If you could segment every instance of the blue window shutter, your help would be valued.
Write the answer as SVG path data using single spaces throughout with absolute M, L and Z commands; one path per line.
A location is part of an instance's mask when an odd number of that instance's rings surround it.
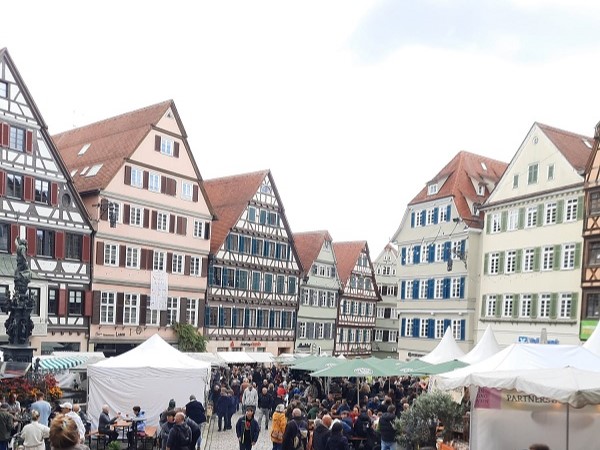
M 421 247 L 420 245 L 416 245 L 415 247 L 414 245 L 414 251 L 413 260 L 414 264 L 417 264 L 421 262 L 420 257 L 421 251 Z
M 405 289 L 406 281 L 402 281 L 401 284 L 401 299 L 405 299 Z
M 225 247 L 228 250 L 232 249 L 231 248 L 231 235 L 229 234 L 226 236 Z
M 461 322 L 461 327 L 460 340 L 463 341 L 465 340 L 465 333 L 466 323 L 465 319 L 462 319 Z
M 443 259 L 446 263 L 451 257 L 451 243 L 450 241 L 446 241 L 445 243 L 444 241 L 444 248 Z
M 261 328 L 262 327 L 263 311 L 263 310 L 259 308 L 257 311 L 257 328 Z
M 401 322 L 401 326 L 400 333 L 401 337 L 404 337 L 405 335 L 406 319 L 404 318 L 402 318 Z
M 448 205 L 447 207 L 446 222 L 450 222 L 451 220 L 451 205 Z
M 280 259 L 281 251 L 281 244 L 277 243 L 276 245 L 276 249 L 275 254 L 276 259 Z
M 249 324 L 250 310 L 247 308 L 245 308 L 244 317 L 244 328 L 248 328 Z
M 275 317 L 275 313 L 272 309 L 270 312 L 269 323 L 269 327 L 272 328 L 274 327 Z
M 205 308 L 205 326 L 208 327 L 210 322 L 210 307 L 207 305 Z
M 254 238 L 252 238 L 252 254 L 255 255 L 256 255 L 257 251 L 257 240 Z
M 222 327 L 224 326 L 224 311 L 222 307 L 219 307 L 218 313 L 219 315 L 219 326 Z
M 238 325 L 237 320 L 237 314 L 238 312 L 236 307 L 232 308 L 232 326 L 236 327 Z
M 461 277 L 460 282 L 460 292 L 459 296 L 461 299 L 464 298 L 465 294 L 464 290 L 465 288 L 465 277 Z
M 227 285 L 228 287 L 228 272 L 225 268 L 222 273 L 222 286 L 226 287 Z
M 413 332 L 412 336 L 415 337 L 419 337 L 420 323 L 420 319 L 416 318 L 414 318 L 413 321 Z
M 433 221 L 434 224 L 437 224 L 438 222 L 439 208 L 436 207 L 434 210 Z
M 415 224 L 415 214 L 414 210 L 411 214 L 411 228 L 414 228 Z
M 401 250 L 401 264 L 404 265 L 405 265 L 406 261 L 406 253 L 407 249 L 406 247 L 402 247 Z
M 215 285 L 214 284 L 214 266 L 210 265 L 208 271 L 208 284 L 211 286 Z
M 450 282 L 450 278 L 444 278 L 443 283 L 443 298 L 446 299 L 450 298 L 450 287 L 451 283 Z
M 419 283 L 421 282 L 417 279 L 413 281 L 413 299 L 418 299 L 419 295 Z
M 449 327 L 451 326 L 451 320 L 447 319 L 444 319 L 444 334 L 448 328 Z
M 428 262 L 430 263 L 434 262 L 435 258 L 435 246 L 433 243 L 428 246 Z
M 426 222 L 426 210 L 422 210 L 421 213 L 421 226 L 425 226 Z
M 244 252 L 245 248 L 245 240 L 242 235 L 241 237 L 240 235 L 239 244 L 239 252 L 242 253 Z
M 428 335 L 427 337 L 431 339 L 434 338 L 435 334 L 435 320 L 433 319 L 428 319 Z
M 427 299 L 433 299 L 434 295 L 434 279 L 431 279 L 427 280 Z

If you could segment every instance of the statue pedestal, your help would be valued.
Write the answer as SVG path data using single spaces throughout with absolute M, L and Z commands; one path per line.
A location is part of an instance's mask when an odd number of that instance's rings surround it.
M 36 347 L 31 347 L 26 344 L 21 345 L 9 344 L 1 345 L 0 348 L 3 352 L 3 357 L 4 361 L 23 362 L 32 363 L 33 353 Z

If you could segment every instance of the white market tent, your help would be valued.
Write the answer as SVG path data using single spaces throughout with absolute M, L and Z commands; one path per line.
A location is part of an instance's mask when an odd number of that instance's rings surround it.
M 221 367 L 226 366 L 226 363 L 219 357 L 213 353 L 207 352 L 186 352 L 185 354 L 196 360 L 210 363 L 212 367 Z
M 422 361 L 432 364 L 437 364 L 446 362 L 466 356 L 464 352 L 457 344 L 453 336 L 451 327 L 448 327 L 443 337 L 435 349 L 423 357 L 419 358 Z
M 145 413 L 148 425 L 157 425 L 160 413 L 166 408 L 170 399 L 174 399 L 179 407 L 189 402 L 189 395 L 194 394 L 203 404 L 206 388 L 210 381 L 210 363 L 195 360 L 171 346 L 156 334 L 133 349 L 121 355 L 109 358 L 88 366 L 88 411 L 95 429 L 103 404 L 108 404 L 112 414 L 119 412 L 132 414 L 132 406 L 139 405 Z
M 501 349 L 489 324 L 484 333 L 479 341 L 472 350 L 462 357 L 457 360 L 467 363 L 471 365 L 482 361 L 499 352 Z
M 226 363 L 229 364 L 243 364 L 266 363 L 272 363 L 276 360 L 271 353 L 267 352 L 245 352 L 217 352 L 216 355 Z
M 587 340 L 583 345 L 583 347 L 591 351 L 597 355 L 600 355 L 600 326 L 597 325 L 593 332 Z

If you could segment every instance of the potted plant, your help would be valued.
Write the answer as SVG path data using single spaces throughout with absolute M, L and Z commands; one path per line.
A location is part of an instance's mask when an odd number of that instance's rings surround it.
M 445 443 L 452 439 L 453 431 L 462 427 L 462 419 L 461 406 L 453 400 L 451 396 L 445 393 L 438 391 L 421 394 L 407 411 L 403 412 L 400 418 L 395 424 L 398 431 L 398 442 L 408 449 L 417 449 L 427 446 L 436 447 L 436 432 L 439 424 L 443 429 L 441 433 Z
M 107 446 L 107 450 L 121 450 L 121 443 L 117 440 L 110 442 Z

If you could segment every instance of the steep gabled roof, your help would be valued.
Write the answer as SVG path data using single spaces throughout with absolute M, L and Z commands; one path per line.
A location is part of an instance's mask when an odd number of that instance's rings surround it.
M 333 246 L 336 258 L 338 275 L 343 286 L 346 286 L 348 280 L 357 262 L 361 252 L 368 243 L 365 241 L 351 241 L 347 242 L 334 242 Z
M 509 164 L 479 155 L 464 151 L 460 151 L 413 199 L 408 205 L 412 205 L 441 198 L 453 197 L 460 216 L 464 218 L 472 218 L 472 213 L 468 203 L 483 203 L 490 193 L 486 190 L 485 196 L 479 196 L 476 191 L 471 179 L 475 179 L 486 183 L 490 181 L 495 184 L 499 181 Z M 436 194 L 428 195 L 428 185 L 434 182 L 446 179 Z M 467 225 L 480 228 L 484 223 L 478 224 L 474 222 Z
M 317 258 L 326 240 L 331 242 L 332 240 L 331 236 L 327 230 L 320 230 L 318 231 L 294 233 L 293 236 L 295 246 L 298 253 L 298 256 L 303 267 L 309 270 L 312 265 Z
M 260 187 L 263 180 L 270 174 L 269 169 L 255 172 L 213 179 L 204 181 L 205 190 L 218 218 L 213 224 L 213 228 L 211 234 L 211 253 L 215 254 L 223 244 L 230 230 L 237 222 Z
M 594 144 L 593 138 L 559 129 L 536 122 L 539 127 L 550 140 L 565 157 L 577 172 L 581 173 L 585 172 L 585 168 Z
M 75 170 L 79 171 L 85 167 L 91 167 L 96 164 L 103 164 L 101 169 L 96 176 L 91 177 L 79 176 L 74 177 L 76 188 L 82 193 L 104 189 L 117 173 L 126 159 L 131 156 L 152 128 L 164 115 L 169 108 L 173 108 L 176 115 L 174 103 L 171 99 L 163 102 L 58 134 L 54 135 L 53 138 L 66 164 L 71 171 Z M 81 155 L 77 155 L 85 144 L 91 144 L 88 151 Z

